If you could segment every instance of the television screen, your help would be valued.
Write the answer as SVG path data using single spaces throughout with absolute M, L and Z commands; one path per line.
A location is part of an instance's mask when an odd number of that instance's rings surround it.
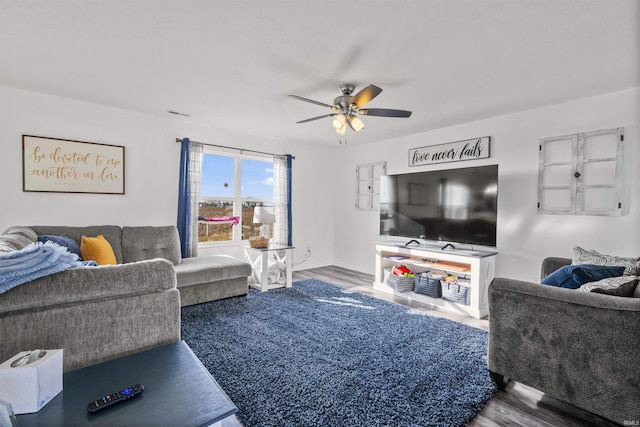
M 391 236 L 488 246 L 496 247 L 498 165 L 483 166 L 382 176 L 380 183 L 380 235 Z

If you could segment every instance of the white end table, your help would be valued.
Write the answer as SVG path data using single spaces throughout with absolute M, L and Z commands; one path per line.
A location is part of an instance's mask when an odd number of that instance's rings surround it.
M 292 286 L 292 268 L 293 246 L 279 245 L 270 245 L 265 248 L 260 248 L 244 247 L 245 259 L 252 265 L 252 273 L 249 279 L 249 286 L 253 287 L 263 292 L 267 291 L 270 289 Z M 284 268 L 284 275 L 276 280 L 270 283 L 269 278 L 269 267 L 275 265 L 277 266 L 273 268 Z

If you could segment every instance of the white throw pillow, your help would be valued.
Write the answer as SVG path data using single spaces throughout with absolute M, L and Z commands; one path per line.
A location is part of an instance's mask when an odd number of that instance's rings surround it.
M 578 289 L 583 291 L 590 292 L 601 293 L 611 295 L 628 297 L 633 295 L 635 289 L 638 283 L 638 276 L 626 276 L 622 276 L 607 278 L 594 282 L 585 283 Z
M 588 264 L 606 266 L 621 266 L 625 268 L 624 275 L 630 275 L 635 276 L 640 275 L 640 258 L 627 258 L 610 255 L 601 254 L 593 250 L 588 251 L 577 246 L 573 248 L 574 255 L 572 261 L 572 265 L 584 264 Z

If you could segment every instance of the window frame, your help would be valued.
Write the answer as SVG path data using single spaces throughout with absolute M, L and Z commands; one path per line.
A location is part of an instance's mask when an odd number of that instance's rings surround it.
M 623 212 L 622 194 L 624 135 L 624 128 L 620 127 L 539 139 L 538 199 L 537 204 L 537 210 L 539 214 L 584 215 L 599 216 L 621 216 Z M 614 176 L 607 182 L 588 185 L 585 180 L 590 174 L 587 165 L 604 164 L 609 163 L 614 171 Z M 613 154 L 586 158 L 585 145 L 590 138 L 605 137 L 610 145 Z M 612 202 L 604 208 L 590 210 L 585 204 L 585 199 L 593 190 L 597 191 L 602 189 L 608 190 L 612 195 Z M 545 202 L 545 196 L 554 191 L 561 191 L 565 193 L 564 206 L 548 206 Z M 547 154 L 562 142 L 570 144 L 570 151 L 565 158 L 559 159 Z M 558 174 L 560 183 L 551 182 L 553 175 L 551 171 L 553 167 L 564 168 L 564 173 Z
M 382 161 L 371 163 L 356 165 L 356 184 L 355 205 L 356 211 L 370 211 L 379 210 L 380 206 L 380 177 L 386 175 L 386 161 Z
M 256 154 L 250 155 L 242 153 L 238 154 L 204 147 L 203 158 L 207 155 L 232 158 L 234 161 L 234 181 L 233 183 L 234 193 L 233 197 L 221 197 L 199 195 L 199 203 L 204 200 L 231 202 L 233 206 L 233 211 L 232 215 L 240 217 L 240 222 L 232 227 L 232 240 L 200 242 L 198 242 L 198 246 L 204 248 L 209 247 L 232 246 L 236 246 L 247 245 L 248 239 L 242 239 L 242 203 L 247 201 L 265 203 L 269 206 L 273 206 L 273 190 L 271 199 L 263 198 L 242 198 L 242 160 L 251 160 L 269 163 L 273 166 L 273 157 L 266 155 L 262 155 Z M 197 215 L 195 219 L 197 222 Z

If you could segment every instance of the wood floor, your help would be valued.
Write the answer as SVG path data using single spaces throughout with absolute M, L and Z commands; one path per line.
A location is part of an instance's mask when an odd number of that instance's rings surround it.
M 544 395 L 539 391 L 516 382 L 510 381 L 504 391 L 500 391 L 492 398 L 481 412 L 469 425 L 473 427 L 510 427 L 515 426 L 538 427 L 559 427 L 563 426 L 576 427 L 611 427 L 619 425 Z M 297 271 L 293 273 L 293 280 L 316 279 L 378 298 L 404 305 L 471 326 L 488 331 L 489 320 L 485 318 L 480 320 L 434 308 L 421 303 L 373 289 L 374 276 L 334 266 Z M 241 425 L 234 416 L 222 423 L 222 427 L 237 427 Z

